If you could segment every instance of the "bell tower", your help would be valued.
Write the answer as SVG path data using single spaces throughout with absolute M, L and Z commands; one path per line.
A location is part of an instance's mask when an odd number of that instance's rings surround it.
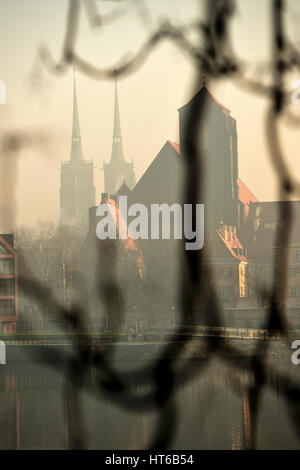
M 208 90 L 204 84 L 200 91 L 185 105 L 179 109 L 179 119 L 181 152 L 183 152 L 183 145 L 184 140 L 189 138 L 188 120 L 196 107 L 204 106 L 200 125 L 198 131 L 198 145 L 201 153 L 203 174 L 201 180 L 202 188 L 201 186 L 202 201 L 206 207 L 206 215 L 214 225 L 222 222 L 228 225 L 239 226 L 241 218 L 241 205 L 239 201 L 238 176 L 238 159 L 237 140 L 236 121 L 230 114 L 230 110 L 217 100 Z

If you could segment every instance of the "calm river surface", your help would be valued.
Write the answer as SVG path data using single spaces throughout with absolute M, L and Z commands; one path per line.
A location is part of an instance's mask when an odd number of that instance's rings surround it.
M 245 385 L 250 382 L 246 374 L 240 375 L 217 359 L 201 374 L 197 375 L 176 392 L 176 400 L 178 417 L 176 430 L 172 445 L 172 449 L 241 449 L 253 446 L 260 449 L 300 449 L 300 442 L 289 416 L 290 412 L 282 395 L 280 375 L 273 371 L 267 379 L 268 385 L 263 392 L 256 430 L 251 415 L 251 408 Z M 0 367 L 0 449 L 67 449 L 70 444 L 70 426 L 76 426 L 76 413 L 72 407 L 72 389 L 66 393 L 66 381 L 64 375 L 46 365 L 27 363 L 23 364 L 10 364 Z M 145 449 L 149 445 L 159 414 L 156 410 L 132 412 L 117 405 L 102 395 L 98 399 L 86 392 L 81 392 L 79 398 L 81 416 L 84 429 L 78 428 L 77 433 L 81 438 L 84 434 L 85 447 L 93 449 Z M 295 373 L 299 378 L 300 367 L 283 364 L 283 369 L 294 379 Z M 136 392 L 142 391 L 144 383 L 136 383 Z

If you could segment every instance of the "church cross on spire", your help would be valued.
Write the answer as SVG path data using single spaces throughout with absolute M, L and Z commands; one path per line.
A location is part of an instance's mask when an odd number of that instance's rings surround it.
M 115 73 L 115 98 L 114 117 L 114 123 L 113 138 L 116 139 L 122 139 L 121 134 L 120 115 L 119 111 L 118 94 L 117 81 L 116 70 Z
M 112 151 L 111 158 L 111 163 L 117 164 L 125 161 L 124 159 L 122 141 L 121 129 L 120 118 L 119 105 L 118 98 L 117 75 L 115 70 L 115 95 L 114 112 L 113 135 Z

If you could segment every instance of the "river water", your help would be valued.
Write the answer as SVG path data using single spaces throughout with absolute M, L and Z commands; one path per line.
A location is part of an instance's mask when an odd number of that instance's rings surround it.
M 280 373 L 273 370 L 267 380 L 267 385 L 263 391 L 256 426 L 251 411 L 251 405 L 245 384 L 250 383 L 246 372 L 242 374 L 217 359 L 202 373 L 197 374 L 177 391 L 175 400 L 177 413 L 176 428 L 170 449 L 242 449 L 254 447 L 260 449 L 300 449 L 300 441 L 289 414 L 297 411 L 297 402 L 288 408 L 283 394 Z M 72 389 L 66 393 L 66 377 L 55 369 L 45 365 L 27 362 L 23 364 L 10 364 L 0 367 L 0 449 L 66 449 L 70 447 L 70 427 L 76 427 L 78 408 L 73 408 Z M 92 449 L 144 449 L 148 447 L 158 422 L 159 411 L 155 409 L 133 412 L 117 404 L 108 397 L 96 397 L 83 390 L 76 399 L 80 407 L 81 423 L 76 433 L 82 441 L 77 445 Z M 292 377 L 299 374 L 297 367 L 283 364 L 283 368 Z M 136 392 L 142 389 L 144 384 L 136 382 Z

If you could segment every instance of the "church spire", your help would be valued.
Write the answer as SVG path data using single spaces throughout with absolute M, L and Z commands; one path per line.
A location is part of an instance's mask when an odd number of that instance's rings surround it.
M 117 79 L 115 72 L 115 97 L 114 112 L 113 135 L 111 162 L 117 164 L 125 161 L 124 159 L 122 141 L 120 118 L 118 98 Z
M 70 158 L 71 162 L 76 162 L 83 159 L 81 145 L 81 140 L 79 122 L 78 110 L 77 101 L 76 88 L 75 69 L 74 71 L 74 75 L 73 96 L 73 126 L 72 133 L 71 152 L 71 156 Z

